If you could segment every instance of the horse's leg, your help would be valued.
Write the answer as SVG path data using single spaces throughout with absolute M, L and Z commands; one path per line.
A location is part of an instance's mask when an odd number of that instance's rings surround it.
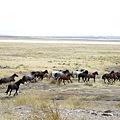
M 16 91 L 14 94 L 15 97 L 16 93 L 18 95 L 17 91 L 19 90 L 17 88 Z
M 69 80 L 67 80 L 68 82 L 69 85 Z
M 66 85 L 65 82 L 65 80 L 63 80 L 64 85 Z
M 9 96 L 11 95 L 12 90 L 11 88 Z
M 76 79 L 78 76 L 78 74 L 76 74 Z
M 80 76 L 78 76 L 78 82 L 80 82 Z
M 112 81 L 112 83 L 115 83 L 115 80 L 117 79 L 113 78 Z
M 59 86 L 62 80 L 60 77 L 58 80 L 58 81 Z
M 69 79 L 71 82 L 72 84 L 72 81 L 73 80 Z
M 104 79 L 104 83 L 107 83 L 105 81 L 105 77 Z
M 83 82 L 87 82 L 87 77 L 83 77 Z
M 34 79 L 35 82 L 37 82 L 36 77 Z
M 7 91 L 4 93 L 8 94 L 9 91 L 12 91 L 11 85 L 8 85 Z M 11 93 L 10 94 L 11 96 Z
M 95 76 L 94 78 L 94 84 L 95 82 Z
M 82 77 L 83 82 L 86 82 L 87 77 Z
M 44 76 L 42 74 L 41 79 L 42 81 Z
M 90 78 L 89 76 L 87 82 L 89 82 Z
M 108 80 L 108 83 L 110 83 L 110 78 L 106 79 Z
M 8 86 L 6 93 L 5 91 L 6 95 L 7 95 L 10 89 L 9 88 Z

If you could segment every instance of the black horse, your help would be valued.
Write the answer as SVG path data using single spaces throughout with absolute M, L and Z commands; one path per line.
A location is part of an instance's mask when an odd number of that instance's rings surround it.
M 4 93 L 8 94 L 8 92 L 10 92 L 9 97 L 11 94 L 12 90 L 16 90 L 15 94 L 14 92 L 14 97 L 17 93 L 18 95 L 17 91 L 19 90 L 19 87 L 21 83 L 24 84 L 24 82 L 21 78 L 20 80 L 13 84 L 9 84 L 6 92 Z
M 0 80 L 0 84 L 5 83 L 12 82 L 13 81 L 14 83 L 15 79 L 14 78 L 19 76 L 17 74 L 13 74 L 13 75 L 7 78 L 1 78 Z
M 78 82 L 80 82 L 80 78 L 82 78 L 82 79 L 85 83 L 86 79 L 86 78 L 88 74 L 88 70 L 87 70 L 83 71 L 83 72 L 78 74 Z

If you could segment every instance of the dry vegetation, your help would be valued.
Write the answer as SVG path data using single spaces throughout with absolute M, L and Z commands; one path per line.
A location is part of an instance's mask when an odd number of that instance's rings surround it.
M 4 95 L 8 85 L 0 85 L 0 118 L 3 120 L 13 119 L 36 120 L 70 120 L 74 119 L 79 120 L 98 119 L 98 117 L 101 117 L 101 120 L 107 119 L 99 114 L 105 111 L 105 110 L 109 110 L 113 111 L 114 117 L 106 118 L 111 120 L 120 118 L 120 92 L 119 94 L 120 85 L 119 81 L 112 85 L 104 84 L 100 76 L 107 72 L 107 68 L 111 68 L 116 70 L 120 70 L 120 45 L 102 45 L 96 44 L 98 45 L 68 44 L 44 44 L 28 43 L 30 44 L 24 43 L 0 43 L 0 78 L 9 76 L 16 72 L 19 76 L 19 78 L 16 78 L 16 81 L 20 79 L 23 75 L 28 74 L 32 71 L 41 70 L 48 70 L 49 72 L 54 70 L 58 70 L 62 69 L 63 70 L 67 69 L 71 70 L 82 69 L 86 69 L 90 72 L 98 71 L 99 74 L 94 84 L 91 78 L 90 83 L 78 83 L 76 78 L 73 78 L 73 83 L 65 85 L 61 84 L 60 86 L 58 85 L 51 79 L 46 78 L 42 81 L 38 80 L 34 83 L 27 83 L 20 86 L 20 91 L 19 95 L 15 97 L 11 96 L 11 97 Z M 93 111 L 98 111 L 97 115 Z M 92 110 L 93 115 L 89 113 L 91 113 Z M 12 96 L 14 92 L 13 90 Z

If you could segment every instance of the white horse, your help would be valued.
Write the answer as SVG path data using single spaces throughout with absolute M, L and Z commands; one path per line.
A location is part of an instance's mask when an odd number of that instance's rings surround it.
M 49 80 L 51 77 L 56 80 L 61 76 L 65 76 L 68 72 L 69 74 L 69 70 L 65 70 L 65 71 L 60 70 L 58 71 L 52 71 L 49 76 Z

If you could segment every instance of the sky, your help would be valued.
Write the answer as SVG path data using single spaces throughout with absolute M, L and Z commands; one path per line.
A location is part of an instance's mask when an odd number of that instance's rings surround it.
M 120 36 L 120 6 L 120 1 L 118 0 L 0 0 L 0 35 L 4 35 L 25 36 Z

